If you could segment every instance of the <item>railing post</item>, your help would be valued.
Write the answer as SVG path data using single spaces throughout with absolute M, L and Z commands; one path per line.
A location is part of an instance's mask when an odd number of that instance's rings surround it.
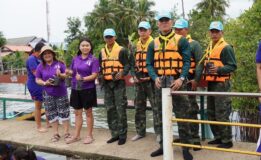
M 200 96 L 200 118 L 201 120 L 205 120 L 205 115 L 204 100 L 204 96 Z M 201 124 L 201 132 L 202 140 L 204 141 L 206 137 L 205 136 L 205 124 Z
M 6 118 L 6 99 L 3 99 L 3 120 L 7 119 Z
M 24 94 L 25 95 L 26 95 L 27 89 L 27 84 L 25 82 Z
M 170 88 L 162 88 L 162 114 L 163 132 L 163 153 L 164 151 L 163 159 L 166 160 L 173 160 L 174 158 L 173 146 L 172 145 L 173 141 L 173 137 L 172 118 L 172 98 L 170 90 Z

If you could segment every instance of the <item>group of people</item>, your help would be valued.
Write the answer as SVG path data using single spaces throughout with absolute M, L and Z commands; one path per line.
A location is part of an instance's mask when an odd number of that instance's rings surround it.
M 62 122 L 64 130 L 64 135 L 63 137 L 67 144 L 75 142 L 80 140 L 80 133 L 83 121 L 82 113 L 84 108 L 86 115 L 87 125 L 88 127 L 86 136 L 83 143 L 88 144 L 92 143 L 94 140 L 92 133 L 93 125 L 93 120 L 92 107 L 97 105 L 97 101 L 95 81 L 99 71 L 99 64 L 98 59 L 93 56 L 93 47 L 91 41 L 85 37 L 80 41 L 79 50 L 74 58 L 70 67 L 66 68 L 65 64 L 56 58 L 56 54 L 50 46 L 46 46 L 42 43 L 38 43 L 35 48 L 35 52 L 29 56 L 26 65 L 28 72 L 28 78 L 27 85 L 32 98 L 35 102 L 36 110 L 35 118 L 37 126 L 37 131 L 46 133 L 47 129 L 41 126 L 40 118 L 41 114 L 40 110 L 42 102 L 44 102 L 48 126 L 50 124 L 54 131 L 51 141 L 56 142 L 61 139 L 58 128 L 60 120 Z M 69 122 L 70 110 L 69 106 L 74 107 L 75 119 L 75 132 L 72 136 L 69 132 Z M 67 90 L 64 79 L 70 76 L 72 77 L 72 86 L 70 98 L 70 103 L 68 97 Z
M 127 101 L 126 89 L 124 77 L 130 72 L 133 77 L 135 84 L 135 123 L 137 134 L 130 140 L 135 141 L 146 136 L 146 108 L 147 98 L 149 99 L 153 113 L 153 121 L 155 133 L 160 146 L 157 150 L 151 153 L 152 158 L 163 154 L 162 115 L 161 88 L 170 88 L 174 91 L 183 90 L 196 90 L 201 79 L 203 79 L 208 82 L 208 91 L 223 92 L 229 92 L 231 87 L 231 75 L 237 68 L 233 47 L 226 42 L 223 37 L 223 24 L 219 21 L 212 21 L 209 28 L 210 42 L 204 54 L 200 44 L 189 35 L 189 24 L 187 20 L 183 19 L 178 19 L 174 24 L 170 12 L 159 12 L 156 17 L 159 34 L 154 40 L 151 36 L 151 27 L 149 22 L 145 21 L 141 21 L 137 27 L 139 36 L 138 42 L 136 43 L 134 51 L 129 54 L 128 50 L 120 45 L 116 41 L 116 33 L 114 29 L 110 28 L 105 29 L 103 34 L 105 45 L 101 51 L 97 60 L 93 55 L 93 46 L 90 40 L 85 38 L 80 41 L 79 50 L 76 57 L 75 56 L 69 69 L 67 69 L 63 63 L 56 59 L 55 52 L 49 46 L 43 46 L 37 54 L 37 45 L 34 53 L 30 56 L 28 60 L 34 61 L 35 65 L 26 64 L 29 72 L 28 88 L 37 105 L 43 100 L 45 105 L 47 118 L 54 128 L 53 142 L 58 141 L 61 137 L 58 131 L 58 120 L 62 120 L 64 125 L 64 137 L 67 144 L 72 143 L 80 140 L 80 132 L 82 125 L 82 112 L 85 111 L 87 119 L 87 133 L 84 143 L 88 144 L 94 141 L 92 133 L 93 123 L 92 107 L 97 105 L 97 101 L 95 79 L 99 76 L 102 81 L 104 92 L 104 102 L 107 112 L 107 119 L 111 137 L 106 143 L 118 142 L 118 146 L 126 143 L 127 133 L 127 115 L 126 113 Z M 231 101 L 229 97 L 223 96 L 209 96 L 207 100 L 207 111 L 209 120 L 218 121 L 229 121 L 229 117 L 231 110 Z M 177 95 L 179 96 L 172 96 L 174 113 L 177 118 L 196 119 L 199 109 L 195 96 Z M 173 141 L 177 142 L 200 145 L 199 129 L 199 125 L 187 123 L 178 123 L 179 138 Z M 232 139 L 231 127 L 210 126 L 215 139 L 207 143 L 215 145 L 220 148 L 230 148 L 233 146 Z M 75 111 L 75 131 L 74 135 L 70 135 L 69 130 L 69 106 L 73 107 Z M 72 76 L 72 89 L 69 103 L 64 80 L 67 76 Z M 29 83 L 35 83 L 43 87 L 44 94 L 42 99 L 40 92 L 34 92 L 34 86 L 31 90 Z M 193 157 L 186 146 L 182 148 L 184 160 L 191 160 Z M 41 132 L 47 131 L 37 122 L 38 131 Z M 30 81 L 30 76 L 35 77 L 35 81 Z M 38 58 L 39 56 L 42 62 L 39 65 Z

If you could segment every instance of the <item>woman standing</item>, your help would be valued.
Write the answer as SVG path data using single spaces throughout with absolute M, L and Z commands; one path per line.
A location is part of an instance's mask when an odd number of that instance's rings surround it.
M 41 51 L 40 56 L 42 63 L 38 65 L 36 72 L 36 83 L 43 86 L 44 92 L 44 102 L 47 112 L 47 116 L 54 129 L 54 134 L 52 138 L 52 142 L 56 142 L 60 140 L 60 135 L 58 131 L 59 120 L 63 122 L 64 130 L 64 136 L 65 140 L 70 137 L 69 130 L 69 113 L 70 115 L 69 107 L 69 103 L 67 93 L 67 91 L 64 80 L 66 76 L 65 71 L 66 68 L 64 64 L 56 59 L 56 55 L 52 48 L 48 46 L 44 46 Z
M 76 57 L 74 58 L 71 65 L 71 69 L 66 72 L 67 74 L 72 75 L 72 88 L 70 100 L 70 105 L 74 108 L 75 112 L 75 131 L 74 136 L 67 140 L 67 144 L 75 142 L 80 140 L 80 133 L 82 126 L 83 120 L 82 113 L 84 109 L 86 115 L 87 125 L 87 133 L 86 137 L 83 142 L 85 144 L 91 144 L 94 140 L 92 133 L 93 127 L 93 118 L 92 107 L 97 105 L 97 99 L 95 81 L 98 75 L 99 69 L 99 63 L 97 59 L 93 55 L 93 46 L 90 40 L 84 37 L 80 42 L 79 46 L 79 50 Z
M 40 42 L 38 43 L 37 43 L 34 49 L 34 51 L 28 58 L 26 62 L 27 74 L 28 78 L 27 79 L 27 86 L 33 101 L 34 101 L 35 107 L 35 112 L 34 116 L 37 127 L 37 131 L 41 133 L 46 132 L 47 132 L 47 129 L 41 126 L 41 112 L 43 97 L 42 93 L 43 91 L 42 86 L 37 85 L 35 79 L 36 69 L 37 67 L 40 63 L 39 54 L 40 56 L 41 49 L 44 45 L 45 44 Z M 47 123 L 47 127 L 49 127 L 48 117 L 46 120 Z

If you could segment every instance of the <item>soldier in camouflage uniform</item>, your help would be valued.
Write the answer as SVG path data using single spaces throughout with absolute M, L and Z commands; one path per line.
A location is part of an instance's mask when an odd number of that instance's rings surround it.
M 99 57 L 101 69 L 101 73 L 104 79 L 104 91 L 105 93 L 104 98 L 104 102 L 107 112 L 108 125 L 111 132 L 111 139 L 108 140 L 107 143 L 111 143 L 117 141 L 119 146 L 125 144 L 127 136 L 127 123 L 126 106 L 127 108 L 126 89 L 124 76 L 127 75 L 130 68 L 128 55 L 128 51 L 124 48 L 119 45 L 116 41 L 116 34 L 113 29 L 109 28 L 104 31 L 104 39 L 106 43 L 105 47 L 102 49 Z
M 132 139 L 132 141 L 135 141 L 139 139 L 144 137 L 146 133 L 146 118 L 147 98 L 148 98 L 150 102 L 154 117 L 154 129 L 156 134 L 159 134 L 159 128 L 157 128 L 155 114 L 156 113 L 154 109 L 155 108 L 154 95 L 154 84 L 150 77 L 149 78 L 148 72 L 146 68 L 146 58 L 147 50 L 149 43 L 154 39 L 150 36 L 151 32 L 151 27 L 149 23 L 150 22 L 143 21 L 139 23 L 138 28 L 138 33 L 140 37 L 136 45 L 135 53 L 131 55 L 131 60 L 132 64 L 131 69 L 131 73 L 134 78 L 135 86 L 135 123 L 137 135 L 135 135 Z
M 152 157 L 158 156 L 163 154 L 162 138 L 162 106 L 162 93 L 161 88 L 170 88 L 175 91 L 178 90 L 185 90 L 187 89 L 185 78 L 187 77 L 190 66 L 190 59 L 191 55 L 190 50 L 190 46 L 186 38 L 179 35 L 175 34 L 172 28 L 173 23 L 170 12 L 159 12 L 157 16 L 158 25 L 160 32 L 159 37 L 156 38 L 149 44 L 146 61 L 148 71 L 150 76 L 155 83 L 156 88 L 155 91 L 155 104 L 158 108 L 158 112 L 157 117 L 160 124 L 160 148 L 157 150 L 151 153 Z M 179 96 L 175 95 L 177 96 L 172 96 L 173 104 L 173 109 L 177 118 L 189 118 L 185 111 L 190 107 L 188 96 Z M 191 136 L 189 127 L 189 123 L 178 123 L 178 129 L 180 137 L 182 143 L 191 143 Z M 183 156 L 185 160 L 191 160 L 194 158 L 190 153 L 188 148 L 184 146 L 183 150 Z
M 186 37 L 190 44 L 191 50 L 191 63 L 188 77 L 189 81 L 187 85 L 188 85 L 188 90 L 192 90 L 194 91 L 196 90 L 199 83 L 204 66 L 204 64 L 199 62 L 201 59 L 203 55 L 202 49 L 200 45 L 197 41 L 193 40 L 189 34 L 188 26 L 188 21 L 182 18 L 176 21 L 174 26 L 175 30 L 175 33 L 184 36 L 182 37 Z M 191 119 L 198 119 L 197 114 L 198 116 L 199 111 L 199 107 L 196 100 L 196 96 L 189 96 L 190 103 L 190 107 L 187 111 L 188 114 Z M 192 137 L 193 143 L 196 145 L 200 145 L 199 128 L 199 124 L 193 123 L 191 123 L 190 126 Z M 201 149 L 195 148 L 192 149 L 196 151 Z M 178 142 L 178 138 L 177 140 L 173 140 L 175 141 Z
M 208 91 L 217 92 L 229 92 L 231 88 L 231 83 L 230 79 L 232 73 L 236 70 L 237 66 L 234 52 L 233 47 L 226 42 L 223 37 L 223 24 L 219 21 L 215 21 L 211 23 L 209 28 L 211 40 L 204 56 L 202 59 L 202 63 L 204 60 L 204 66 L 205 66 L 203 74 L 203 78 L 208 82 Z M 228 96 L 209 96 L 207 99 L 207 107 L 208 119 L 212 121 L 222 121 L 229 122 L 229 118 L 231 111 L 231 98 Z M 208 144 L 217 144 L 219 148 L 229 148 L 233 147 L 232 138 L 232 133 L 231 126 L 227 126 L 211 125 L 211 129 L 214 135 L 215 140 L 208 142 Z

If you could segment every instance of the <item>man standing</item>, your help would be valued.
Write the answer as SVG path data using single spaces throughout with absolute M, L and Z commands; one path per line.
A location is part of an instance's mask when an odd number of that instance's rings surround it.
M 175 30 L 175 33 L 187 38 L 188 42 L 190 43 L 191 53 L 191 63 L 189 72 L 188 77 L 189 81 L 187 85 L 188 85 L 186 89 L 195 91 L 196 90 L 199 83 L 204 66 L 204 64 L 198 62 L 202 59 L 203 54 L 202 49 L 198 41 L 192 39 L 189 33 L 188 25 L 188 21 L 182 18 L 176 21 L 174 26 Z M 190 103 L 190 107 L 187 111 L 187 113 L 191 116 L 188 116 L 192 119 L 198 119 L 197 114 L 198 116 L 199 111 L 199 107 L 196 100 L 196 96 L 189 96 Z M 195 145 L 200 145 L 199 128 L 199 124 L 191 123 L 190 126 L 192 136 L 192 140 Z M 195 148 L 192 149 L 196 151 L 201 149 Z
M 203 73 L 203 77 L 208 83 L 208 91 L 217 92 L 229 92 L 231 88 L 231 82 L 230 80 L 232 72 L 236 70 L 237 66 L 234 52 L 233 47 L 226 42 L 223 37 L 223 24 L 219 21 L 215 21 L 210 24 L 209 30 L 211 40 L 206 51 L 206 53 L 203 58 L 205 61 L 205 68 Z M 229 122 L 229 118 L 231 111 L 231 98 L 228 96 L 209 96 L 207 99 L 207 107 L 208 119 L 212 121 L 222 121 Z M 214 135 L 215 140 L 208 142 L 208 144 L 217 144 L 219 148 L 229 148 L 233 147 L 232 138 L 232 133 L 231 126 L 224 126 L 210 125 L 212 131 Z
M 170 87 L 173 91 L 182 90 L 186 90 L 186 85 L 185 78 L 187 77 L 190 66 L 190 47 L 188 41 L 183 37 L 174 33 L 172 29 L 173 21 L 171 20 L 171 16 L 170 12 L 161 12 L 156 16 L 158 27 L 160 32 L 159 36 L 152 41 L 149 46 L 146 61 L 148 72 L 150 76 L 155 83 L 156 88 L 155 91 L 155 106 L 157 106 L 157 119 L 160 123 L 160 148 L 157 150 L 151 153 L 152 157 L 158 156 L 163 154 L 162 138 L 162 103 L 161 97 L 162 93 L 161 88 L 166 88 Z M 189 109 L 189 101 L 188 96 L 172 96 L 173 104 L 174 111 L 177 118 L 189 118 L 187 114 L 186 115 L 186 110 Z M 178 129 L 180 137 L 182 143 L 191 143 L 191 138 L 190 131 L 188 123 L 178 123 Z M 192 160 L 193 158 L 189 151 L 188 147 L 183 147 L 183 156 L 185 160 Z
M 146 21 L 143 21 L 139 23 L 138 28 L 138 33 L 140 37 L 136 45 L 136 47 L 135 54 L 132 54 L 131 57 L 132 66 L 131 67 L 131 74 L 133 75 L 135 84 L 135 110 L 136 108 L 135 117 L 135 123 L 137 135 L 135 135 L 132 139 L 132 141 L 135 141 L 146 136 L 146 114 L 147 98 L 149 99 L 154 116 L 154 129 L 156 134 L 160 134 L 159 133 L 157 126 L 158 123 L 156 121 L 154 107 L 155 109 L 154 94 L 154 84 L 150 77 L 149 77 L 147 68 L 146 67 L 146 59 L 148 46 L 153 40 L 154 39 L 150 36 L 151 34 L 151 27 L 150 23 Z
M 127 75 L 130 68 L 128 56 L 128 51 L 116 42 L 116 34 L 114 29 L 109 28 L 104 31 L 103 35 L 106 45 L 101 51 L 99 58 L 101 68 L 101 72 L 104 79 L 104 93 L 105 91 L 104 99 L 104 103 L 107 110 L 107 117 L 109 128 L 111 132 L 111 139 L 108 140 L 107 143 L 112 143 L 118 140 L 118 145 L 122 145 L 125 144 L 127 136 L 127 123 L 126 106 L 127 108 L 126 90 L 124 76 Z

